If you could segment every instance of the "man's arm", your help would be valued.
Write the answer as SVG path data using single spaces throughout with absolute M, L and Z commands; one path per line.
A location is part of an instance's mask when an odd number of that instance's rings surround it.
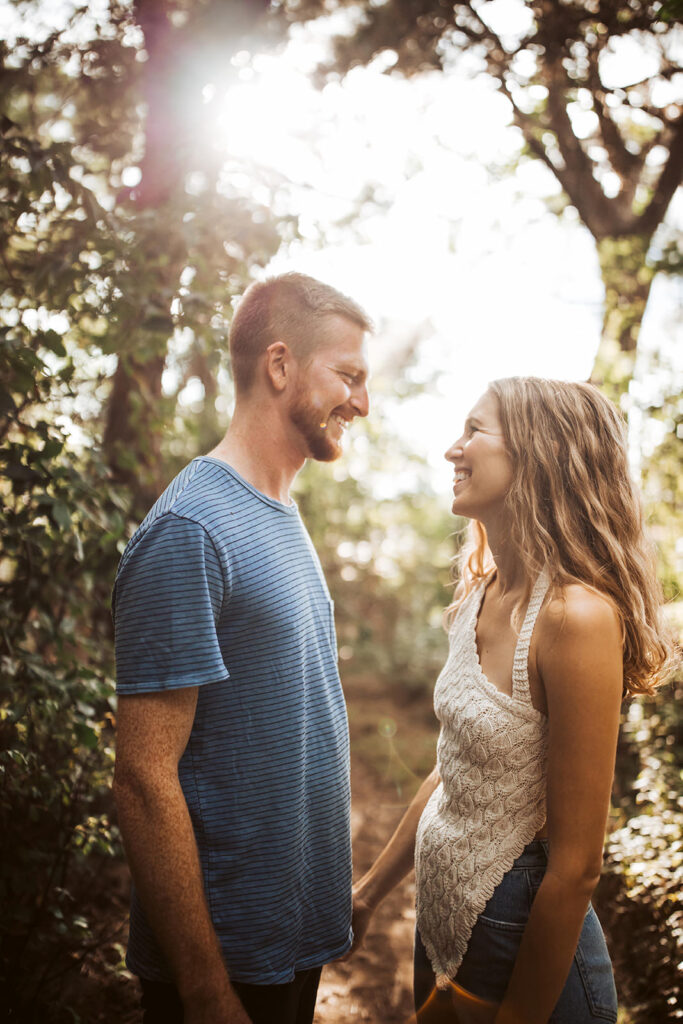
M 188 808 L 178 778 L 178 764 L 189 738 L 196 709 L 198 687 L 189 687 L 171 691 L 119 697 L 117 727 L 117 750 L 114 789 L 120 827 L 130 867 L 143 908 L 172 970 L 185 1010 L 185 1024 L 250 1024 L 250 1020 L 231 985 L 205 899 L 201 866 Z

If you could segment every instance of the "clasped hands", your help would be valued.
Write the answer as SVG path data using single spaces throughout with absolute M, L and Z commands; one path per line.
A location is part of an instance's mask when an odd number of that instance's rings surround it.
M 445 1020 L 444 1011 L 448 1010 L 448 1021 L 452 1024 L 494 1024 L 499 1005 L 475 996 L 451 981 L 448 991 L 441 993 L 433 992 L 425 1005 L 419 1012 L 416 1018 L 411 1018 L 410 1024 L 439 1024 Z M 352 919 L 353 939 L 351 948 L 341 960 L 348 960 L 362 946 L 371 918 L 376 908 L 354 890 Z

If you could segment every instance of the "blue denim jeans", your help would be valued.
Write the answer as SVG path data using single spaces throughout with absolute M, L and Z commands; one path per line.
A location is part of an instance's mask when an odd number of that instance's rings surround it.
M 475 924 L 465 956 L 454 980 L 463 988 L 479 997 L 497 1002 L 502 1001 L 513 968 L 532 902 L 544 876 L 547 862 L 547 841 L 539 840 L 529 844 L 504 877 Z M 611 964 L 603 933 L 592 905 L 586 915 L 568 978 L 548 1024 L 594 1024 L 599 1021 L 614 1024 L 617 1019 L 617 1000 Z M 415 1011 L 423 1007 L 434 989 L 435 979 L 422 941 L 416 931 L 414 970 Z M 429 1019 L 455 1022 L 454 1011 L 448 1012 L 449 993 L 439 993 L 430 1005 L 442 1003 L 438 1013 L 436 1005 Z

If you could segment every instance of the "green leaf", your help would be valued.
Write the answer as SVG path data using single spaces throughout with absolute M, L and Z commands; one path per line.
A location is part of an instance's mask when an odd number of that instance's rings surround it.
M 0 415 L 4 416 L 13 414 L 16 410 L 17 406 L 11 394 L 4 388 L 0 387 Z
M 40 454 L 50 459 L 56 456 L 63 450 L 64 442 L 52 437 L 45 444 Z
M 40 473 L 20 463 L 11 463 L 6 467 L 5 472 L 10 479 L 18 481 L 31 482 L 39 482 L 42 478 Z
M 67 506 L 62 502 L 57 501 L 53 506 L 51 510 L 52 517 L 56 524 L 65 530 L 71 529 L 72 523 L 72 519 L 71 514 Z
M 98 733 L 91 727 L 82 723 L 77 723 L 75 729 L 75 733 L 80 744 L 81 744 L 89 749 L 93 749 L 97 748 L 99 741 Z
M 40 335 L 40 340 L 41 344 L 56 355 L 64 357 L 67 353 L 61 336 L 55 330 L 49 330 Z

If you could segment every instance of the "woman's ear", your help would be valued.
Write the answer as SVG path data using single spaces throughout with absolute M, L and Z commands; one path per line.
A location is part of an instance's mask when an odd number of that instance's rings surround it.
M 277 341 L 273 343 L 266 349 L 265 356 L 266 373 L 269 381 L 276 391 L 283 391 L 291 378 L 292 358 L 290 350 L 284 342 Z

